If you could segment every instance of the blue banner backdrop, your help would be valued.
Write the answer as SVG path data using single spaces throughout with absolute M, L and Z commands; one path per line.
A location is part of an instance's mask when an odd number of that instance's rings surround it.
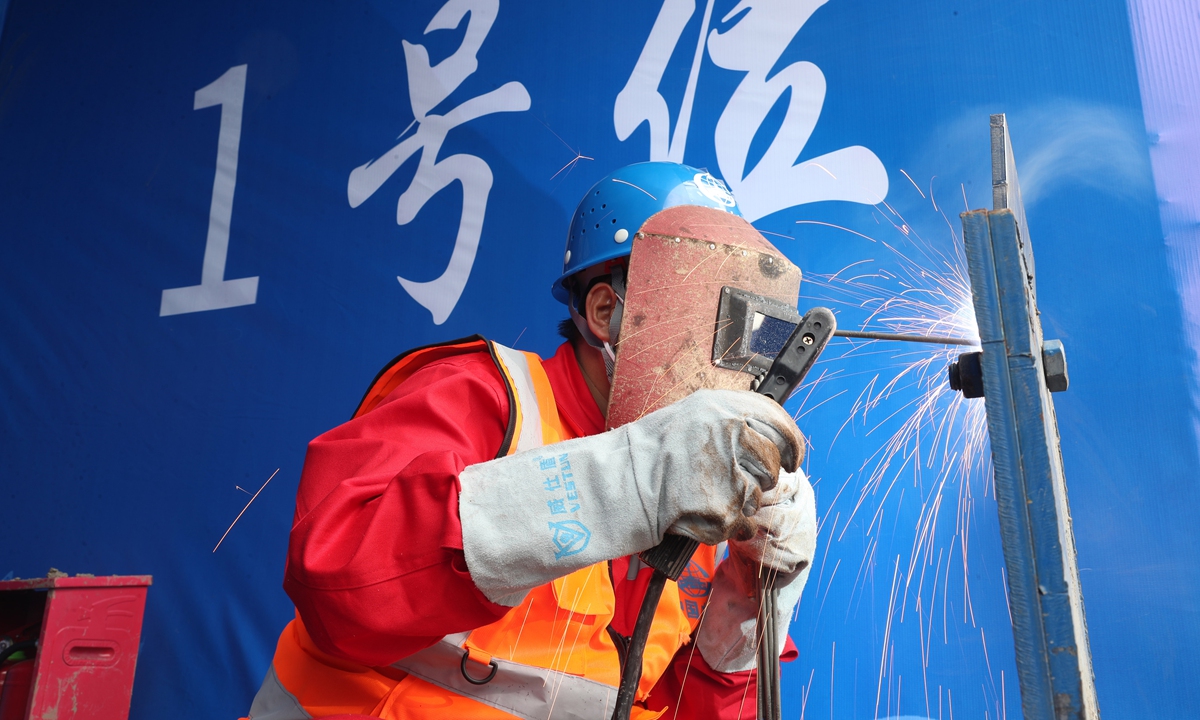
M 1056 398 L 1101 707 L 1110 719 L 1194 715 L 1200 620 L 1193 364 L 1158 209 L 1129 17 L 1120 0 L 1075 4 L 1017 1 L 717 0 L 572 4 L 486 0 L 316 3 L 95 3 L 13 0 L 0 39 L 0 499 L 5 529 L 0 575 L 38 576 L 52 566 L 72 572 L 153 574 L 131 717 L 231 718 L 245 712 L 292 610 L 279 582 L 306 440 L 346 419 L 377 369 L 405 348 L 476 333 L 548 355 L 564 310 L 549 297 L 574 201 L 611 168 L 654 157 L 706 167 L 729 182 L 752 221 L 807 273 L 800 303 L 832 305 L 842 326 L 971 333 L 957 213 L 989 205 L 988 113 L 1008 113 L 1036 255 L 1043 325 L 1067 345 L 1073 387 Z M 783 669 L 786 717 L 1017 717 L 1020 707 L 981 406 L 946 391 L 946 350 L 837 342 L 789 406 L 810 438 L 821 528 L 817 560 L 793 627 L 801 658 Z M 1142 60 L 1142 78 L 1169 76 L 1172 65 Z

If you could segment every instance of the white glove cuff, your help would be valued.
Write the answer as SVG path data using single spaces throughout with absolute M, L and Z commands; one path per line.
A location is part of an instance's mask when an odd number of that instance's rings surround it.
M 755 586 L 746 587 L 743 577 L 755 575 L 736 567 L 740 561 L 731 556 L 719 565 L 714 576 L 711 595 L 695 639 L 697 647 L 705 661 L 716 671 L 726 673 L 745 671 L 755 667 L 759 639 L 756 634 L 756 621 L 758 602 Z M 777 582 L 778 592 L 776 611 L 777 646 L 782 650 L 785 644 L 791 619 L 809 574 L 807 567 L 790 578 L 780 577 Z
M 592 564 L 637 552 L 658 543 L 657 508 L 648 509 L 634 479 L 626 432 L 619 430 L 573 440 L 470 466 L 460 473 L 459 511 L 466 564 L 475 584 L 491 602 L 511 607 L 519 605 L 528 590 Z M 649 503 L 658 504 L 652 492 Z

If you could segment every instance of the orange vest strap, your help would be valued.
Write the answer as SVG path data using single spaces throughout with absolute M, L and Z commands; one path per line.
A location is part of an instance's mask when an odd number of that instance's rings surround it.
M 555 443 L 567 438 L 558 414 L 549 380 L 538 356 L 490 342 L 488 346 L 506 384 L 510 398 L 510 406 L 515 406 L 515 416 L 510 410 L 510 420 L 508 433 L 510 440 L 501 450 L 501 454 L 524 451 Z
M 497 457 L 502 457 L 510 453 L 514 431 L 519 424 L 518 405 L 511 378 L 503 370 L 503 365 L 497 356 L 494 344 L 476 334 L 462 339 L 420 347 L 402 353 L 387 364 L 375 377 L 353 415 L 356 418 L 374 409 L 401 384 L 421 368 L 434 361 L 475 352 L 488 352 L 493 360 L 502 371 L 509 403 L 509 415 L 506 434 Z

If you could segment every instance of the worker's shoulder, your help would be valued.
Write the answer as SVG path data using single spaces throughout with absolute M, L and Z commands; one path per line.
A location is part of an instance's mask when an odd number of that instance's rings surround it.
M 499 378 L 499 372 L 495 360 L 485 347 L 480 348 L 429 360 L 420 368 L 414 374 L 429 370 L 469 373 L 474 374 L 482 372 L 487 375 Z
M 383 419 L 404 417 L 410 420 L 421 418 L 433 412 L 440 416 L 453 416 L 462 414 L 489 415 L 506 418 L 509 414 L 509 391 L 503 378 L 486 348 L 481 352 L 469 352 L 423 360 L 418 367 L 411 367 L 403 379 L 376 379 L 361 402 L 355 417 L 372 417 Z
M 406 373 L 410 379 L 432 375 L 450 374 L 479 375 L 500 378 L 495 361 L 487 345 L 482 342 L 475 346 L 457 347 L 451 345 L 443 346 L 430 346 L 403 353 L 390 363 L 381 373 L 385 373 L 393 366 L 400 362 L 413 364 Z
M 476 347 L 446 348 L 447 352 L 435 352 L 419 361 L 418 366 L 411 369 L 399 388 L 409 392 L 436 384 L 446 383 L 459 384 L 464 390 L 470 387 L 486 386 L 502 396 L 506 395 L 504 379 L 487 344 L 481 343 Z

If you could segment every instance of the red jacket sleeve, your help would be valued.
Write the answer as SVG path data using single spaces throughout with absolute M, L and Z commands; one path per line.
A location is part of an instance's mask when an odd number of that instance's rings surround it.
M 655 685 L 645 703 L 647 708 L 655 711 L 669 709 L 663 720 L 753 720 L 756 716 L 757 673 L 753 670 L 734 673 L 721 673 L 709 667 L 693 643 L 689 643 L 678 650 L 670 665 Z
M 309 445 L 298 492 L 296 513 L 290 539 L 284 587 L 318 647 L 331 655 L 370 666 L 384 666 L 428 646 L 444 635 L 478 627 L 499 619 L 509 609 L 489 602 L 471 581 L 464 559 L 458 508 L 458 475 L 465 466 L 495 458 L 503 441 L 509 412 L 507 391 L 489 355 L 476 353 L 433 362 L 415 373 L 375 409 L 314 439 Z
M 679 649 L 663 675 L 655 685 L 645 703 L 647 708 L 653 710 L 669 709 L 662 720 L 754 720 L 757 716 L 757 672 L 753 670 L 730 673 L 721 673 L 711 668 L 696 649 L 693 642 Z M 789 636 L 780 659 L 788 663 L 798 657 L 798 650 Z

